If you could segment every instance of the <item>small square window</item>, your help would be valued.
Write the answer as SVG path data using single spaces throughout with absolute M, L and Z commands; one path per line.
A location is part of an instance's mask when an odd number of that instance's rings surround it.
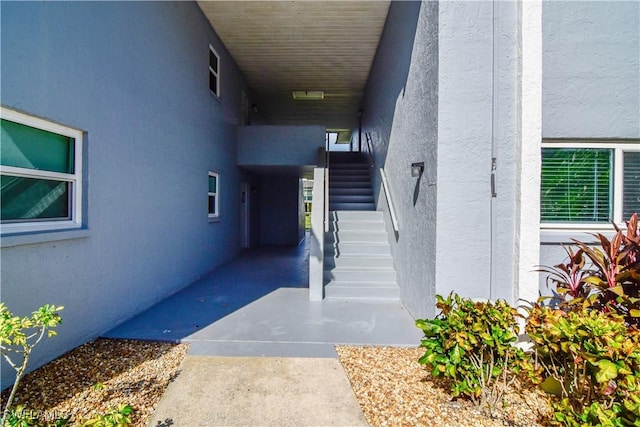
M 210 44 L 209 49 L 209 87 L 212 93 L 218 97 L 220 97 L 220 58 L 218 54 Z
M 215 172 L 210 171 L 208 175 L 208 218 L 219 218 L 219 174 Z

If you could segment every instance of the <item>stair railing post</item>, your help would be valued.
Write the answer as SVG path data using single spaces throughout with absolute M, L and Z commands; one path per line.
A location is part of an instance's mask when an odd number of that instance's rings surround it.
M 327 169 L 323 167 L 318 167 L 314 169 L 312 196 L 311 226 L 310 239 L 309 276 L 309 295 L 310 301 L 321 301 L 324 297 L 324 285 L 323 281 L 324 265 L 324 243 L 325 223 L 328 223 L 325 217 L 326 201 L 325 189 L 327 177 Z

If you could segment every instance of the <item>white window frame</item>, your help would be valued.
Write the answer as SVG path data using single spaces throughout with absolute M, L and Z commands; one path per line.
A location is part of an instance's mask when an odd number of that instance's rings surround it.
M 211 176 L 216 178 L 216 185 L 215 192 L 208 191 L 207 205 L 208 219 L 216 219 L 220 217 L 219 203 L 220 197 L 220 177 L 218 172 L 208 171 L 208 180 Z M 209 212 L 209 202 L 208 198 L 213 196 L 215 201 L 214 206 L 214 213 Z M 207 180 L 207 187 L 209 190 L 209 184 Z
M 622 228 L 626 226 L 624 222 L 627 218 L 622 218 L 623 206 L 623 165 L 623 152 L 640 152 L 640 141 L 633 140 L 601 141 L 603 140 L 583 141 L 551 140 L 544 140 L 541 145 L 542 148 L 564 148 L 609 149 L 613 150 L 613 169 L 610 176 L 613 178 L 612 212 L 613 216 L 612 221 Z M 540 222 L 541 230 L 575 230 L 594 231 L 611 230 L 613 229 L 610 223 L 562 223 Z
M 83 131 L 65 126 L 43 119 L 32 116 L 4 107 L 0 107 L 0 117 L 6 120 L 69 137 L 74 140 L 74 173 L 62 173 L 18 167 L 0 165 L 0 171 L 2 175 L 30 178 L 56 180 L 70 183 L 70 219 L 52 220 L 31 220 L 23 222 L 13 222 L 0 224 L 1 234 L 8 234 L 39 231 L 44 231 L 81 228 L 83 219 L 83 150 Z
M 220 77 L 221 65 L 220 56 L 217 52 L 212 45 L 209 45 L 209 51 L 216 57 L 218 66 L 218 70 L 216 71 L 212 68 L 209 60 L 209 73 L 216 77 L 216 88 L 215 92 L 211 89 L 209 83 L 209 88 L 212 94 L 213 94 L 218 98 L 220 98 Z

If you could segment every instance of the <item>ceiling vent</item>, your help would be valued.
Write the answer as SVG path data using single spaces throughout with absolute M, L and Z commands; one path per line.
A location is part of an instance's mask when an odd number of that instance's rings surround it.
M 292 91 L 292 96 L 294 100 L 323 100 L 324 98 L 324 91 Z

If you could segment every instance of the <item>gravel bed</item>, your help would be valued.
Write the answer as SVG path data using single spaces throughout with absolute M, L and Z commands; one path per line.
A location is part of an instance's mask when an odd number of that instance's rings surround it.
M 72 416 L 70 425 L 79 425 L 81 420 L 89 418 L 98 413 L 104 413 L 122 404 L 130 404 L 135 411 L 131 417 L 134 426 L 146 426 L 148 420 L 169 383 L 179 374 L 179 367 L 188 349 L 188 344 L 180 344 L 127 340 L 98 339 L 77 348 L 29 374 L 21 381 L 19 390 L 14 401 L 14 406 L 22 405 L 40 415 L 42 419 L 51 421 L 58 417 Z M 2 408 L 8 396 L 9 389 L 2 394 Z
M 79 347 L 26 376 L 21 382 L 21 386 L 14 403 L 33 410 L 50 420 L 57 416 L 72 415 L 72 425 L 79 425 L 80 421 L 123 404 L 130 404 L 135 411 L 132 417 L 133 426 L 145 426 L 168 385 L 179 373 L 179 367 L 187 352 L 188 345 L 128 340 L 99 339 Z M 453 400 L 445 390 L 445 384 L 433 380 L 417 361 L 424 351 L 418 348 L 366 347 L 338 346 L 337 351 L 368 422 L 373 426 L 540 426 L 547 404 L 541 393 L 527 389 L 513 389 L 507 395 L 508 406 L 494 418 L 487 417 L 470 403 L 462 400 Z M 2 395 L 3 405 L 8 395 L 7 389 Z
M 493 419 L 485 415 L 469 401 L 455 400 L 446 391 L 446 383 L 442 381 L 435 381 L 417 361 L 424 353 L 423 349 L 415 348 L 366 347 L 338 346 L 336 350 L 349 377 L 353 389 L 368 422 L 373 426 L 530 426 L 544 426 L 545 414 L 548 414 L 546 398 L 536 387 L 513 387 L 505 394 L 506 408 L 498 410 Z

